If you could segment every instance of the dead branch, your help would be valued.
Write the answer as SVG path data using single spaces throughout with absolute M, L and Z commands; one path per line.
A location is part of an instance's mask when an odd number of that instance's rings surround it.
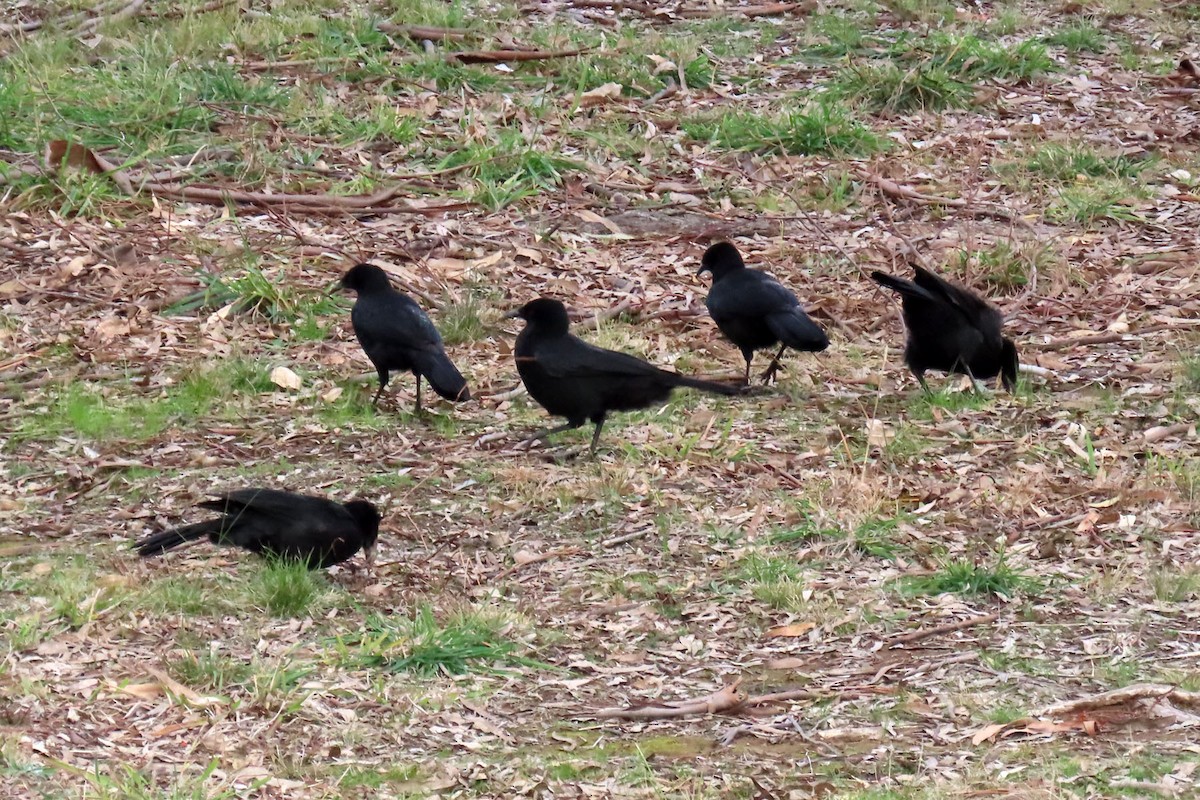
M 99 170 L 108 175 L 131 197 L 143 192 L 183 202 L 195 202 L 213 205 L 240 204 L 264 207 L 287 207 L 290 213 L 302 213 L 330 215 L 411 213 L 429 216 L 473 207 L 474 203 L 458 202 L 440 206 L 419 207 L 384 205 L 401 190 L 397 185 L 370 195 L 342 196 L 326 194 L 299 195 L 282 193 L 276 194 L 194 186 L 180 186 L 144 181 L 135 188 L 131 176 L 121 168 L 97 153 L 89 151 Z
M 211 0 L 213 1 L 195 8 L 175 8 L 163 11 L 150 12 L 147 16 L 154 18 L 177 18 L 197 15 L 220 10 L 237 4 L 238 0 Z
M 1065 337 L 1054 339 L 1044 342 L 1031 342 L 1024 345 L 1027 349 L 1038 350 L 1054 350 L 1065 349 L 1076 346 L 1113 343 L 1123 341 L 1128 334 L 1116 332 L 1108 332 L 1100 334 L 1078 337 Z
M 555 51 L 521 50 L 504 49 L 496 50 L 462 51 L 449 54 L 446 59 L 464 64 L 517 62 L 543 60 L 571 57 L 590 52 L 591 47 L 571 50 Z
M 601 719 L 671 719 L 700 714 L 707 715 L 724 712 L 737 708 L 745 702 L 745 696 L 739 689 L 741 677 L 712 694 L 692 700 L 674 702 L 658 705 L 647 705 L 630 708 L 607 708 L 588 713 L 583 716 Z
M 875 185 L 884 195 L 897 200 L 912 202 L 923 205 L 935 205 L 959 209 L 971 214 L 997 217 L 1022 226 L 1031 232 L 1036 233 L 1036 229 L 1026 220 L 1017 213 L 1001 205 L 990 203 L 971 202 L 965 199 L 921 194 L 913 189 L 863 169 L 859 169 L 855 172 L 861 179 Z
M 1036 716 L 1063 717 L 1129 703 L 1140 699 L 1167 700 L 1175 705 L 1193 708 L 1200 708 L 1200 692 L 1183 690 L 1170 685 L 1141 683 L 1132 685 L 1071 701 L 1065 701 L 1049 706 L 1038 712 Z
M 387 21 L 382 21 L 375 26 L 383 33 L 403 35 L 418 41 L 430 40 L 435 41 L 463 41 L 471 35 L 470 31 L 463 29 L 446 28 L 429 26 L 401 25 Z
M 650 533 L 652 529 L 648 528 L 643 530 L 630 533 L 615 537 L 602 542 L 601 546 L 605 549 L 609 549 L 634 540 L 645 537 Z
M 888 647 L 892 649 L 936 636 L 961 630 L 979 625 L 989 624 L 996 621 L 999 616 L 996 612 L 946 624 L 931 628 L 919 630 L 895 637 L 889 642 Z
M 704 19 L 727 15 L 753 18 L 782 15 L 794 12 L 805 13 L 812 11 L 818 6 L 812 1 L 799 3 L 775 3 L 758 6 L 750 6 L 727 8 L 695 9 L 680 9 L 676 13 L 679 17 L 687 19 Z
M 493 580 L 497 582 L 519 571 L 528 566 L 557 558 L 574 555 L 580 552 L 580 549 L 576 547 L 566 547 L 539 554 L 520 563 L 516 563 L 495 576 Z
M 1147 429 L 1143 434 L 1143 438 L 1146 443 L 1154 443 L 1166 438 L 1189 433 L 1197 423 L 1188 421 L 1187 423 L 1180 423 L 1168 426 L 1157 426 Z
M 69 33 L 73 36 L 77 36 L 92 32 L 103 24 L 121 21 L 131 18 L 139 13 L 145 4 L 145 0 L 132 0 L 126 5 L 110 15 L 97 16 L 87 20 Z

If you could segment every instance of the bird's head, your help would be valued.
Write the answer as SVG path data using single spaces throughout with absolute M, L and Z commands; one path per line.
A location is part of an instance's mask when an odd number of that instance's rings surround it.
M 743 260 L 739 252 L 734 245 L 728 242 L 719 242 L 709 247 L 702 257 L 700 267 L 696 274 L 701 276 L 705 271 L 712 274 L 714 282 L 718 281 L 726 275 L 745 268 Z
M 384 291 L 391 287 L 387 273 L 379 267 L 368 263 L 359 263 L 346 272 L 341 279 L 341 288 L 354 291 L 360 294 L 365 293 Z
M 344 504 L 344 508 L 348 511 L 362 533 L 362 547 L 367 567 L 373 566 L 375 559 L 376 542 L 378 537 L 379 527 L 382 517 L 374 505 L 364 500 L 354 500 Z
M 539 330 L 549 333 L 560 333 L 565 334 L 569 328 L 569 317 L 565 306 L 560 301 L 545 297 L 541 297 L 527 303 L 515 311 L 509 313 L 505 317 L 522 319 Z
M 1002 384 L 1009 392 L 1015 392 L 1017 384 L 1019 365 L 1018 354 L 1014 343 L 1006 337 L 1002 339 L 1000 362 Z

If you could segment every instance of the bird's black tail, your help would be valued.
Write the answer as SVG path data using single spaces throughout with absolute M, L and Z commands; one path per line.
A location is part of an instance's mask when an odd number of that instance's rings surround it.
M 210 520 L 178 527 L 152 534 L 136 542 L 134 546 L 138 555 L 143 558 L 159 555 L 176 548 L 190 544 L 219 531 L 221 518 Z
M 871 277 L 876 283 L 905 295 L 928 300 L 936 299 L 927 291 L 911 281 L 893 276 L 879 271 L 872 271 Z
M 414 364 L 420 375 L 424 377 L 439 395 L 450 401 L 464 401 L 472 398 L 465 379 L 443 351 L 422 350 L 412 354 Z
M 745 390 L 742 386 L 689 377 L 672 373 L 667 373 L 672 375 L 676 386 L 692 388 L 715 394 L 730 396 L 741 394 Z

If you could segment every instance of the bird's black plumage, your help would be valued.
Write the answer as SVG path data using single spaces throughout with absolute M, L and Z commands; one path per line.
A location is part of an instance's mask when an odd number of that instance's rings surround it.
M 644 408 L 665 400 L 675 387 L 688 387 L 723 395 L 740 394 L 739 388 L 726 384 L 693 378 L 660 369 L 634 356 L 593 346 L 570 334 L 568 313 L 560 301 L 539 297 L 508 316 L 525 319 L 526 325 L 517 338 L 514 353 L 517 369 L 529 394 L 552 415 L 564 417 L 568 420 L 564 425 L 540 431 L 527 440 L 531 442 L 557 432 L 579 427 L 589 420 L 595 425 L 591 448 L 594 454 L 606 416 L 609 412 Z
M 721 332 L 740 349 L 746 362 L 745 381 L 749 385 L 751 363 L 755 350 L 781 345 L 763 376 L 768 381 L 780 367 L 779 360 L 787 347 L 802 351 L 819 352 L 828 348 L 829 341 L 824 332 L 805 312 L 794 294 L 774 278 L 764 272 L 746 267 L 738 250 L 729 242 L 720 242 L 709 247 L 703 256 L 698 274 L 712 273 L 713 282 L 706 300 L 706 306 Z
M 371 503 L 359 499 L 342 504 L 325 499 L 266 488 L 248 488 L 230 492 L 199 503 L 199 507 L 218 512 L 221 516 L 152 534 L 134 543 L 137 554 L 146 559 L 206 538 L 214 544 L 236 546 L 261 555 L 303 562 L 311 568 L 322 568 L 345 561 L 362 549 L 369 565 L 372 561 L 381 516 Z
M 352 268 L 341 279 L 342 286 L 358 293 L 351 317 L 354 331 L 364 351 L 379 373 L 379 388 L 372 402 L 377 402 L 388 381 L 390 370 L 410 370 L 416 378 L 416 410 L 421 410 L 421 377 L 425 378 L 439 395 L 451 401 L 469 400 L 471 396 L 466 381 L 446 355 L 440 334 L 424 311 L 410 298 L 392 287 L 384 270 L 374 265 L 362 263 Z
M 985 379 L 1000 375 L 1004 387 L 1011 391 L 1015 389 L 1018 371 L 1018 356 L 1014 343 L 1002 335 L 1003 317 L 998 309 L 974 293 L 918 266 L 912 281 L 875 271 L 870 275 L 875 282 L 900 294 L 907 335 L 905 361 L 924 389 L 929 392 L 923 373 L 930 369 L 951 373 L 964 374 L 976 379 Z

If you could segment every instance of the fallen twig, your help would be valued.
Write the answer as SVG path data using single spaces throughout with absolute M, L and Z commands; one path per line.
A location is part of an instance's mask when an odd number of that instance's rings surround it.
M 634 540 L 647 536 L 653 529 L 647 528 L 642 530 L 626 534 L 603 541 L 601 545 L 603 549 L 609 549 Z
M 486 63 L 499 63 L 544 60 L 571 57 L 589 52 L 592 48 L 577 49 L 560 51 L 516 50 L 510 49 L 467 51 L 454 52 L 446 56 L 448 60 L 465 64 Z
M 1167 700 L 1178 706 L 1200 708 L 1200 692 L 1183 690 L 1171 685 L 1142 683 L 1132 685 L 1071 701 L 1066 701 L 1051 705 L 1036 714 L 1039 716 L 1063 717 L 1075 715 L 1081 712 L 1101 709 L 1119 705 L 1124 705 L 1136 700 L 1151 699 L 1156 701 Z
M 890 640 L 888 647 L 892 649 L 929 638 L 979 625 L 988 624 L 996 621 L 999 616 L 996 612 L 956 622 L 949 623 L 932 628 L 922 629 L 898 636 Z
M 925 205 L 936 205 L 963 210 L 970 213 L 995 216 L 1022 226 L 1031 232 L 1036 233 L 1036 229 L 1026 220 L 1017 213 L 999 204 L 969 201 L 965 199 L 922 194 L 913 189 L 863 169 L 859 169 L 855 172 L 860 178 L 875 185 L 886 195 L 894 199 L 907 201 Z
M 136 188 L 130 176 L 120 167 L 93 151 L 88 151 L 101 172 L 110 176 L 122 190 L 131 196 L 144 192 L 184 202 L 195 202 L 213 205 L 242 204 L 264 207 L 285 206 L 293 213 L 334 214 L 366 214 L 414 213 L 427 216 L 474 207 L 472 202 L 459 202 L 438 206 L 421 207 L 384 205 L 400 191 L 400 187 L 394 186 L 369 195 L 343 196 L 324 194 L 301 195 L 297 194 L 275 194 L 206 187 L 171 185 L 153 182 L 140 182 Z
M 1188 422 L 1186 423 L 1180 423 L 1168 426 L 1157 426 L 1147 429 L 1143 434 L 1143 438 L 1146 443 L 1154 443 L 1166 438 L 1188 433 L 1195 427 L 1196 422 Z
M 631 708 L 607 708 L 588 713 L 584 716 L 602 719 L 663 719 L 676 718 L 700 714 L 709 715 L 730 710 L 741 706 L 747 697 L 739 690 L 742 678 L 738 679 L 712 694 L 701 698 L 658 705 L 647 705 Z
M 470 35 L 470 31 L 464 29 L 446 28 L 429 26 L 401 25 L 387 21 L 383 21 L 377 24 L 377 29 L 384 33 L 404 35 L 418 41 L 428 40 L 435 41 L 441 41 L 445 40 L 456 41 L 463 41 Z
M 499 573 L 493 580 L 497 582 L 515 573 L 528 566 L 561 557 L 569 556 L 579 553 L 580 549 L 576 547 L 566 547 L 541 553 L 526 560 L 515 564 Z

